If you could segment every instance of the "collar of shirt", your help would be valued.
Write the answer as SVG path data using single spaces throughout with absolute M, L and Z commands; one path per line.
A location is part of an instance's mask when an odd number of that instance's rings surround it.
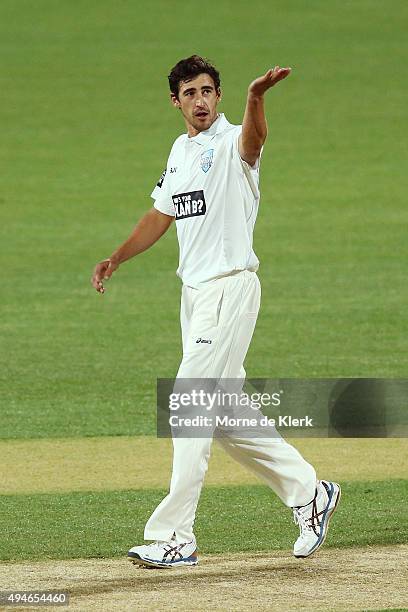
M 195 142 L 201 145 L 207 144 L 215 135 L 224 131 L 232 125 L 228 122 L 223 113 L 221 113 L 208 130 L 200 132 L 196 137 L 190 137 L 186 136 L 188 142 Z

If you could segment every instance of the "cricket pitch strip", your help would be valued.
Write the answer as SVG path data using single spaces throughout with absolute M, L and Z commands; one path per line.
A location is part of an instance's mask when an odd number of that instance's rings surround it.
M 408 607 L 408 545 L 331 549 L 324 549 L 310 559 L 295 559 L 289 552 L 251 553 L 200 556 L 200 564 L 195 567 L 162 569 L 146 569 L 135 566 L 125 559 L 82 559 L 19 563 L 0 563 L 2 590 L 53 590 L 68 591 L 70 595 L 69 609 L 86 611 L 95 610 L 143 610 L 156 609 L 167 610 L 186 609 L 239 611 L 254 607 L 259 610 L 283 611 L 327 611 L 376 610 Z M 5 609 L 16 610 L 15 606 Z

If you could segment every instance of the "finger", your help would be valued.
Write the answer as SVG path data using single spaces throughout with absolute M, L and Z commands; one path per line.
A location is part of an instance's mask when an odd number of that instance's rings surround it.
M 103 273 L 103 269 L 100 264 L 97 264 L 97 265 L 94 270 L 93 279 L 94 280 L 97 282 L 101 281 Z
M 104 266 L 100 264 L 97 264 L 94 269 L 93 274 L 91 281 L 91 282 L 96 289 L 97 284 L 101 282 L 103 277 L 104 271 Z
M 275 66 L 274 68 L 270 70 L 274 75 L 278 75 L 284 72 L 291 71 L 291 68 L 289 67 L 285 67 Z
M 285 78 L 290 74 L 291 70 L 291 68 L 282 68 L 274 75 L 273 79 L 273 83 L 276 83 Z
M 279 74 L 278 72 L 278 77 L 280 80 L 287 77 L 291 72 L 291 68 L 289 66 L 288 68 L 284 68 L 280 69 Z
M 110 262 L 109 264 L 105 270 L 104 273 L 104 280 L 109 280 L 111 277 L 114 270 Z
M 281 70 L 283 70 L 278 65 L 269 70 L 266 76 L 267 76 L 268 80 L 272 82 L 272 83 L 276 82 L 277 79 Z

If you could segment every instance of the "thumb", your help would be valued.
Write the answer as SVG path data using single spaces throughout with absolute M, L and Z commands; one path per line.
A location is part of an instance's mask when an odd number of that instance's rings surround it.
M 108 265 L 105 271 L 104 272 L 104 279 L 106 280 L 110 278 L 117 267 L 117 265 L 113 264 L 113 262 L 109 260 Z

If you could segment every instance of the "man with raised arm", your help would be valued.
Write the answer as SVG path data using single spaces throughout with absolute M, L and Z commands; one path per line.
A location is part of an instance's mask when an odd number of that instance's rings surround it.
M 169 76 L 171 102 L 183 115 L 187 131 L 173 143 L 166 167 L 152 194 L 154 205 L 141 219 L 128 239 L 107 259 L 96 265 L 92 279 L 93 288 L 104 294 L 104 283 L 122 263 L 152 246 L 175 219 L 180 253 L 177 273 L 182 281 L 181 319 L 183 355 L 176 379 L 245 379 L 243 364 L 253 333 L 260 305 L 260 284 L 256 272 L 260 263 L 253 250 L 253 231 L 259 207 L 259 169 L 261 152 L 267 136 L 267 125 L 264 109 L 264 96 L 271 88 L 290 74 L 291 69 L 277 66 L 250 83 L 242 126 L 230 124 L 217 108 L 221 99 L 220 76 L 215 67 L 202 57 L 195 55 L 177 62 Z M 294 546 L 295 557 L 306 557 L 315 552 L 325 540 L 330 518 L 340 498 L 340 485 L 329 481 L 317 480 L 314 468 L 304 460 L 297 450 L 278 435 L 271 437 L 246 438 L 237 432 L 218 440 L 227 452 L 262 478 L 293 512 L 301 533 Z M 130 548 L 128 558 L 136 564 L 160 567 L 198 564 L 197 547 L 193 529 L 195 514 L 209 458 L 212 438 L 173 437 L 173 469 L 169 493 L 156 508 L 145 526 L 145 539 L 154 542 Z

